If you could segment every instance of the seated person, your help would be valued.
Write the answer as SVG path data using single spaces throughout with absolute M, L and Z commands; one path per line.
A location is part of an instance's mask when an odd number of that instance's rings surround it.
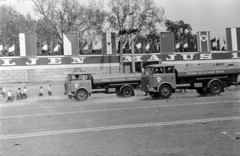
M 74 81 L 75 80 L 81 80 L 79 76 L 80 75 L 75 75 Z
M 159 68 L 155 68 L 154 70 L 154 74 L 159 74 L 164 73 L 163 70 L 163 68 L 161 67 Z
M 162 66 L 159 70 L 159 73 L 164 73 L 163 67 Z
M 158 74 L 158 68 L 154 68 L 153 74 Z

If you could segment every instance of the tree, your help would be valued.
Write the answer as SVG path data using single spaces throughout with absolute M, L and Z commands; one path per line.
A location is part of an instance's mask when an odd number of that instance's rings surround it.
M 181 52 L 188 51 L 190 50 L 189 45 L 193 43 L 194 41 L 194 37 L 191 32 L 192 30 L 191 25 L 183 22 L 182 20 L 174 22 L 169 20 L 167 20 L 165 21 L 165 25 L 167 28 L 166 30 L 174 33 L 175 40 L 175 44 L 180 46 L 178 47 L 180 48 L 176 48 L 176 51 Z M 186 45 L 188 46 L 183 46 Z
M 55 36 L 58 40 L 62 46 L 62 41 L 63 36 L 62 35 L 63 33 L 76 32 L 79 34 L 79 39 L 83 44 L 87 39 L 88 41 L 96 39 L 96 36 L 100 35 L 102 31 L 103 27 L 105 21 L 106 13 L 103 9 L 103 1 L 97 1 L 91 0 L 86 4 L 82 3 L 78 0 L 32 0 L 35 6 L 35 12 L 40 14 L 41 16 L 40 20 L 41 24 L 41 29 L 38 29 L 37 33 L 47 36 L 48 39 L 51 36 Z M 49 30 L 43 30 L 44 28 Z
M 131 28 L 131 26 L 140 30 L 139 34 L 144 35 L 146 35 L 152 32 L 157 30 L 156 26 L 158 25 L 156 24 L 162 24 L 164 20 L 163 16 L 165 11 L 162 7 L 157 7 L 154 1 L 155 0 L 132 0 L 132 13 L 129 13 L 129 5 L 128 0 L 110 0 L 108 4 L 110 8 L 110 12 L 108 17 L 108 21 L 110 24 L 110 30 L 117 31 L 118 31 Z M 133 18 L 134 20 L 133 24 L 130 23 L 129 18 L 129 14 L 133 14 Z
M 32 19 L 30 15 L 23 16 L 23 15 L 16 11 L 15 7 L 14 7 L 10 5 L 1 5 L 0 8 L 0 44 L 6 45 L 9 47 L 13 45 L 15 45 L 15 55 L 18 56 L 20 55 L 19 50 L 19 33 L 29 32 L 33 32 L 34 30 L 34 25 L 35 21 Z M 5 56 L 7 53 L 7 49 L 5 52 Z
M 108 21 L 110 25 L 109 28 L 110 31 L 117 31 L 117 32 L 132 28 L 141 30 L 137 32 L 137 35 L 147 37 L 145 36 L 149 34 L 157 31 L 157 27 L 156 29 L 157 24 L 162 24 L 164 20 L 164 9 L 161 7 L 157 7 L 154 1 L 155 0 L 132 0 L 130 5 L 132 6 L 132 11 L 130 14 L 129 9 L 129 0 L 109 0 L 108 7 L 109 5 L 110 10 L 108 18 Z M 122 54 L 122 37 L 120 37 L 120 57 Z M 130 18 L 129 18 L 132 13 L 133 18 L 133 22 L 131 24 L 130 22 Z M 120 73 L 122 69 L 121 57 L 120 60 Z

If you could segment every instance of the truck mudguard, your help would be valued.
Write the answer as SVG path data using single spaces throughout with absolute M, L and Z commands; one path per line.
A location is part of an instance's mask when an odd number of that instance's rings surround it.
M 159 85 L 157 89 L 158 93 L 159 92 L 159 88 L 164 84 L 166 84 L 170 86 L 171 86 L 172 90 L 173 88 L 172 84 L 171 84 L 168 82 L 163 82 L 160 84 Z
M 224 85 L 222 81 L 218 79 L 211 79 L 207 84 L 207 86 L 205 87 L 209 88 L 211 83 L 215 81 L 217 81 L 221 83 L 224 89 Z

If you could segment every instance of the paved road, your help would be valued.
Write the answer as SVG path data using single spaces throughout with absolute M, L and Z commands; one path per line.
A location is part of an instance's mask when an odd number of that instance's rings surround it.
M 1 123 L 0 148 L 0 156 L 15 156 L 19 155 L 44 156 L 101 156 L 158 156 L 162 155 L 171 156 L 204 156 L 208 155 L 225 156 L 240 156 L 240 130 L 240 91 L 230 90 L 218 96 L 199 97 L 195 92 L 180 93 L 174 94 L 169 100 L 157 99 L 153 99 L 149 97 L 145 97 L 141 94 L 131 98 L 118 98 L 114 95 L 100 96 L 93 97 L 87 101 L 81 103 L 72 100 L 64 99 L 58 99 L 51 101 L 22 101 L 20 104 L 1 107 L 0 119 Z

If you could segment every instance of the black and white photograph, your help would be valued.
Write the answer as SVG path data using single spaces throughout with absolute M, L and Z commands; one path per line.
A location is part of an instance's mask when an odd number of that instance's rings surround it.
M 0 0 L 0 156 L 240 156 L 240 5 L 240 0 Z

